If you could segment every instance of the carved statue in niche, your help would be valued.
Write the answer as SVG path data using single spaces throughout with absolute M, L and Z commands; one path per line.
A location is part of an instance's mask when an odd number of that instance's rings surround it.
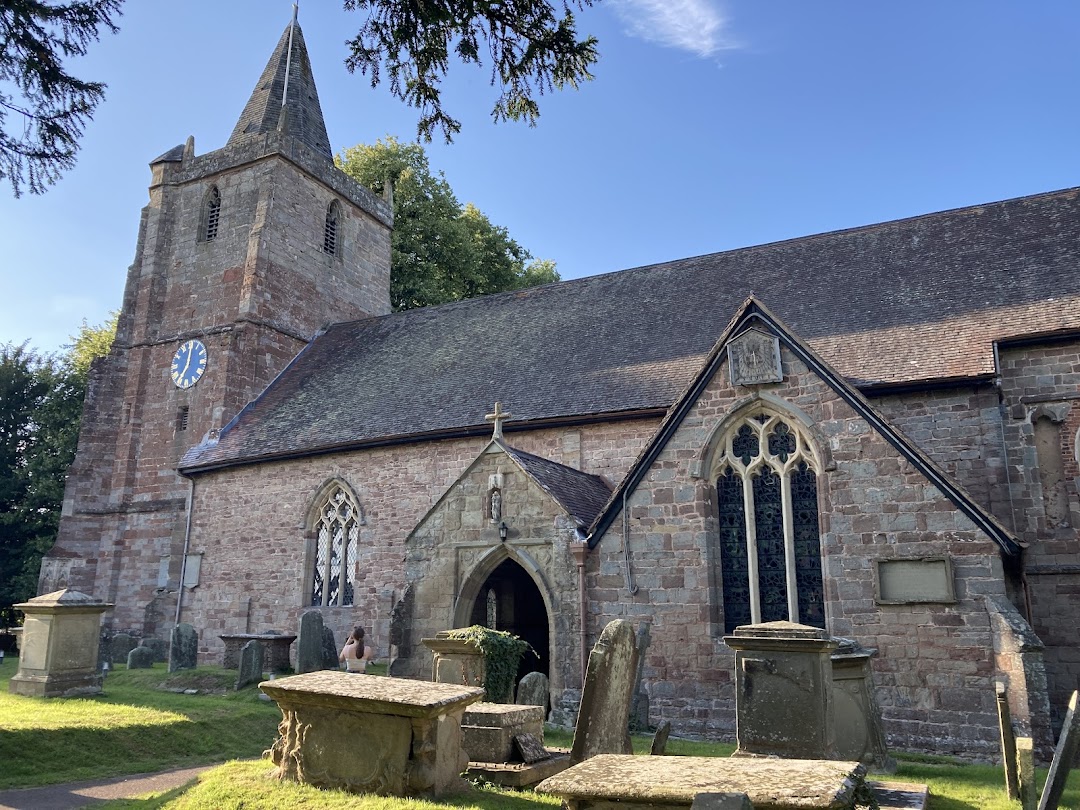
M 501 489 L 494 488 L 490 491 L 489 500 L 490 521 L 494 523 L 500 523 L 502 516 L 502 498 Z

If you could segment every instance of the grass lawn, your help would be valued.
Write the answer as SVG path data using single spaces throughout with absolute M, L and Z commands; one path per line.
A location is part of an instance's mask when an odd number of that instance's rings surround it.
M 152 669 L 128 671 L 120 666 L 107 677 L 102 695 L 85 698 L 32 698 L 9 694 L 7 685 L 16 668 L 5 663 L 0 682 L 0 789 L 44 785 L 214 763 L 234 758 L 257 757 L 273 743 L 280 714 L 275 705 L 258 699 L 259 692 L 255 685 L 234 693 L 235 672 L 211 667 L 169 675 L 162 663 Z M 175 688 L 200 688 L 200 694 L 184 695 L 154 688 L 167 682 Z M 204 690 L 222 690 L 226 694 L 206 694 Z
M 0 676 L 0 789 L 60 783 L 241 759 L 254 761 L 229 762 L 205 773 L 196 784 L 158 796 L 100 805 L 113 810 L 204 810 L 241 807 L 250 810 L 296 808 L 357 808 L 361 810 L 433 810 L 440 807 L 519 810 L 559 807 L 559 801 L 538 794 L 481 788 L 442 803 L 358 796 L 267 779 L 270 762 L 256 759 L 273 741 L 280 715 L 274 704 L 259 700 L 257 686 L 237 692 L 230 690 L 236 672 L 209 667 L 170 676 L 161 664 L 151 670 L 116 670 L 107 678 L 104 696 L 76 699 L 35 699 L 10 695 L 6 689 L 14 666 Z M 1020 804 L 1005 800 L 1001 768 L 962 764 L 946 758 L 900 754 L 898 773 L 880 778 L 930 784 L 930 810 L 1015 810 Z M 729 756 L 735 745 L 670 739 L 668 755 Z M 1080 808 L 1080 772 L 1073 772 L 1061 808 Z M 547 729 L 548 745 L 569 747 L 573 737 L 565 730 Z M 635 753 L 647 753 L 651 739 L 642 735 L 634 738 Z M 156 687 L 199 688 L 197 695 L 176 694 Z

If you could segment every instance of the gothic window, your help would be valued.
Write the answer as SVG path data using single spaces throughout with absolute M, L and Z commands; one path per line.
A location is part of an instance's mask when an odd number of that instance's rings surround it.
M 718 505 L 720 574 L 726 630 L 729 634 L 739 625 L 781 620 L 789 620 L 824 628 L 824 607 L 817 500 L 817 472 L 819 465 L 811 442 L 795 424 L 770 412 L 759 412 L 738 420 L 725 434 L 718 449 L 714 469 Z
M 203 208 L 201 235 L 203 241 L 213 241 L 218 236 L 221 202 L 220 192 L 217 187 L 213 185 L 206 196 Z
M 326 212 L 324 227 L 324 232 L 323 251 L 330 255 L 337 255 L 338 250 L 339 232 L 340 208 L 338 203 L 335 199 L 329 205 Z
M 362 514 L 356 500 L 349 490 L 339 483 L 335 483 L 321 500 L 315 527 L 316 539 L 312 577 L 310 604 L 314 606 L 330 606 L 351 605 L 355 602 L 352 575 L 356 568 L 358 555 L 359 528 L 362 523 Z

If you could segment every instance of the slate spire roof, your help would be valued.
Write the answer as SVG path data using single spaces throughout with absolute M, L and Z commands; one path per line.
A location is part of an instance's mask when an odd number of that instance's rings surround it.
M 306 45 L 299 24 L 293 21 L 284 31 L 234 129 L 226 145 L 231 145 L 249 135 L 271 133 L 278 129 L 282 108 L 282 97 L 285 90 L 286 70 L 288 66 L 288 87 L 286 132 L 328 158 L 332 155 Z M 292 40 L 291 60 L 289 56 L 290 35 Z

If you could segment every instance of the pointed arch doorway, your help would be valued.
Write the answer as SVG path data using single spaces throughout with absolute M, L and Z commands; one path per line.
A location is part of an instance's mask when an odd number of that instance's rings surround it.
M 523 656 L 517 679 L 532 671 L 540 671 L 550 678 L 549 629 L 549 617 L 544 599 L 534 580 L 520 564 L 511 559 L 505 559 L 488 576 L 478 590 L 471 608 L 470 623 L 512 633 L 529 643 L 538 655 L 527 653 Z

